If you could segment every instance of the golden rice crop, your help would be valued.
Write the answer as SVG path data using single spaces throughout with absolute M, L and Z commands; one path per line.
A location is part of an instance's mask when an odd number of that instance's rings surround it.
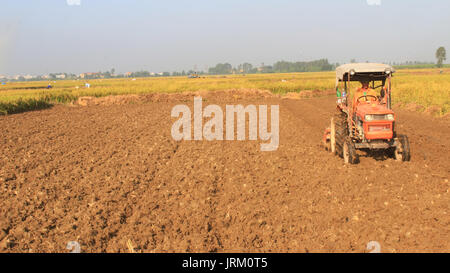
M 335 80 L 335 72 L 318 72 L 314 73 L 259 74 L 216 76 L 210 76 L 194 79 L 183 77 L 139 78 L 135 80 L 129 78 L 119 79 L 73 80 L 51 82 L 53 89 L 46 89 L 48 82 L 13 82 L 0 86 L 0 112 L 7 113 L 18 112 L 30 107 L 31 109 L 44 107 L 49 104 L 56 103 L 65 103 L 76 100 L 79 96 L 94 96 L 98 97 L 111 95 L 128 94 L 142 94 L 158 92 L 164 92 L 168 93 L 205 90 L 252 89 L 259 89 L 268 90 L 274 93 L 283 94 L 290 92 L 301 92 L 307 90 L 329 90 L 334 88 Z M 438 106 L 441 110 L 440 114 L 448 113 L 450 106 L 450 70 L 440 75 L 437 69 L 422 69 L 418 70 L 400 70 L 395 76 L 393 82 L 393 104 L 406 104 L 413 103 L 425 107 Z M 85 82 L 90 82 L 91 88 L 85 88 L 84 86 Z M 359 85 L 354 83 L 354 88 Z

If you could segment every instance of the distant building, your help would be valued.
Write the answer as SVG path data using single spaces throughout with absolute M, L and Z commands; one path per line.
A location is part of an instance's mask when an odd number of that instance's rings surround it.
M 132 74 L 132 72 L 127 72 L 123 75 L 125 75 L 125 77 L 130 77 Z
M 34 76 L 30 75 L 26 75 L 22 77 L 26 80 L 30 80 L 34 78 Z
M 56 75 L 56 78 L 59 79 L 65 79 L 66 77 L 66 75 L 64 74 L 63 74 Z
M 102 78 L 104 77 L 102 73 L 96 72 L 86 72 L 88 73 L 83 73 L 79 75 L 79 78 L 83 79 L 87 79 Z

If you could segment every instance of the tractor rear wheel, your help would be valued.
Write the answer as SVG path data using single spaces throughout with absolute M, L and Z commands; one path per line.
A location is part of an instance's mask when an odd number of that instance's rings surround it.
M 334 130 L 335 146 L 336 154 L 340 155 L 338 156 L 343 156 L 343 151 L 344 143 L 347 137 L 349 136 L 346 115 L 343 113 L 338 113 L 333 119 Z
M 349 137 L 344 142 L 343 147 L 343 151 L 342 155 L 345 163 L 348 164 L 355 164 L 359 163 L 359 157 L 356 151 L 355 145 L 354 144 Z
M 394 153 L 395 159 L 398 161 L 410 161 L 410 149 L 409 140 L 407 136 L 405 135 L 398 135 L 398 146 L 395 148 Z
M 330 134 L 330 143 L 329 147 L 332 154 L 336 154 L 336 127 L 334 122 L 334 118 L 331 119 Z

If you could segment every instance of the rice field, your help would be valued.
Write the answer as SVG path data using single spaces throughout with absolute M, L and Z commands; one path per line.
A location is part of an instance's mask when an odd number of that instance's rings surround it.
M 8 114 L 49 107 L 56 103 L 68 103 L 74 101 L 82 96 L 92 96 L 99 97 L 111 95 L 136 94 L 145 94 L 157 92 L 163 92 L 167 93 L 208 90 L 249 89 L 259 89 L 268 90 L 277 94 L 285 94 L 291 92 L 300 92 L 308 90 L 329 90 L 334 88 L 335 82 L 335 72 L 318 72 L 313 73 L 261 74 L 214 76 L 206 76 L 201 78 L 191 79 L 184 77 L 136 78 L 85 80 L 71 80 L 51 82 L 52 89 L 46 88 L 49 83 L 45 81 L 35 82 L 9 82 L 4 85 L 0 85 L 0 114 Z M 446 69 L 442 75 L 438 69 L 415 69 L 413 70 L 401 70 L 396 73 L 393 82 L 393 103 L 402 106 L 413 104 L 424 110 L 431 107 L 438 109 L 437 115 L 444 115 L 450 111 L 450 69 Z M 355 88 L 360 85 L 354 82 L 351 88 Z M 85 87 L 86 82 L 90 83 L 90 88 Z

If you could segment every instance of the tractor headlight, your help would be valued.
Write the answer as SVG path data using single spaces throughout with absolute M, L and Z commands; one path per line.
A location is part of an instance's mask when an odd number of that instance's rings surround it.
M 366 115 L 365 116 L 365 120 L 368 121 L 373 121 L 375 120 L 380 121 L 385 120 L 394 121 L 394 115 L 392 114 L 378 115 L 380 114 L 368 114 Z
M 372 115 L 365 115 L 365 119 L 366 121 L 370 121 L 374 120 L 374 116 Z
M 393 121 L 394 119 L 394 115 L 392 114 L 387 114 L 386 117 L 387 120 Z

